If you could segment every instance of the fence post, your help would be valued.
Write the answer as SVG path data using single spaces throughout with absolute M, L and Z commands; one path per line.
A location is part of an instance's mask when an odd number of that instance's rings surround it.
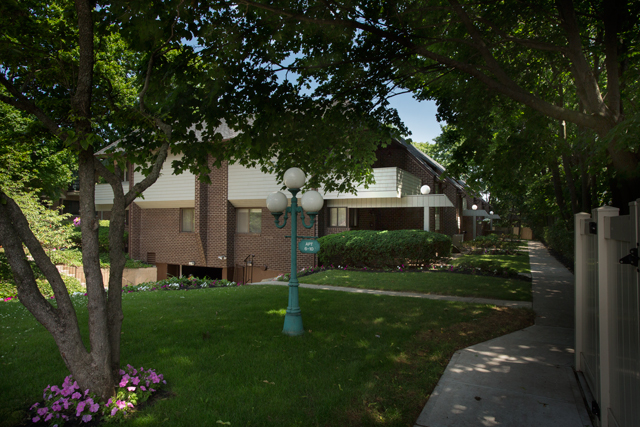
M 587 213 L 579 213 L 574 216 L 575 255 L 575 267 L 574 269 L 575 289 L 575 366 L 577 371 L 585 371 L 581 363 L 581 355 L 584 350 L 584 330 L 582 327 L 585 321 L 585 312 L 586 308 L 584 303 L 585 293 L 584 289 L 587 264 L 586 260 L 585 239 L 585 222 L 589 220 L 591 215 Z
M 610 379 L 611 371 L 609 330 L 613 325 L 609 311 L 610 303 L 610 287 L 615 286 L 617 264 L 611 262 L 615 251 L 610 240 L 604 237 L 609 233 L 605 233 L 605 217 L 619 216 L 619 208 L 604 206 L 595 210 L 597 219 L 598 274 L 598 293 L 599 301 L 598 314 L 599 318 L 600 380 L 600 410 L 602 426 L 609 426 L 610 388 Z

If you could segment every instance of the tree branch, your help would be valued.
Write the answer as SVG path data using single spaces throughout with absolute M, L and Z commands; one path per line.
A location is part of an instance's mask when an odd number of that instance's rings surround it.
M 153 184 L 158 178 L 163 165 L 168 153 L 169 143 L 167 139 L 161 146 L 158 151 L 154 164 L 150 173 L 140 182 L 134 185 L 132 189 L 125 195 L 125 206 L 129 206 L 135 199 L 140 194 Z
M 52 134 L 63 140 L 67 139 L 67 133 L 61 130 L 54 120 L 52 119 L 19 91 L 13 85 L 4 75 L 0 73 L 0 82 L 14 98 L 9 97 L 5 95 L 0 95 L 0 101 L 1 101 L 27 113 L 32 114 L 37 117 Z

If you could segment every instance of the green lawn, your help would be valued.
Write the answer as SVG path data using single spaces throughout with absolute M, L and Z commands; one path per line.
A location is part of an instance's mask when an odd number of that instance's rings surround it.
M 451 261 L 451 264 L 458 265 L 462 263 L 471 265 L 484 262 L 498 262 L 502 267 L 511 268 L 523 273 L 531 273 L 530 269 L 529 256 L 528 251 L 519 255 L 464 255 Z
M 455 350 L 525 327 L 532 323 L 532 312 L 453 302 L 301 289 L 300 300 L 306 334 L 300 338 L 281 335 L 288 288 L 271 286 L 247 286 L 187 291 L 144 292 L 123 295 L 124 321 L 122 339 L 122 363 L 154 369 L 165 376 L 172 396 L 142 409 L 136 418 L 124 422 L 125 426 L 214 426 L 218 420 L 234 426 L 404 426 L 413 424 Z M 51 337 L 19 303 L 0 303 L 0 360 L 2 364 L 0 379 L 0 426 L 14 426 L 23 420 L 24 410 L 41 397 L 43 388 L 50 384 L 61 384 L 67 372 Z M 79 319 L 86 336 L 86 297 L 76 297 Z
M 403 273 L 387 272 L 372 272 L 341 270 L 328 270 L 299 278 L 300 283 L 328 285 L 380 290 L 415 292 L 443 295 L 490 298 L 518 301 L 531 301 L 531 283 L 516 279 L 463 274 L 434 272 L 407 272 Z

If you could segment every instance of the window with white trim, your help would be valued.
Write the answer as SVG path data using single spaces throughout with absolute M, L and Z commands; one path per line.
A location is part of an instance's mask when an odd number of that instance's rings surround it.
M 261 233 L 261 223 L 262 209 L 258 208 L 254 209 L 236 209 L 237 218 L 237 233 L 248 234 L 257 234 Z
M 435 207 L 435 222 L 434 226 L 436 231 L 439 231 L 440 229 L 440 209 L 439 207 Z
M 347 227 L 347 207 L 340 207 L 338 208 L 330 208 L 330 227 Z

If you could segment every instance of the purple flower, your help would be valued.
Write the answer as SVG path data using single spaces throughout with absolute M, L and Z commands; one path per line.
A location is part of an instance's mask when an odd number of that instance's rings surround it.
M 99 409 L 99 404 L 97 403 L 95 403 L 91 405 L 89 410 L 91 411 L 89 412 L 97 412 Z
M 36 422 L 40 421 L 40 417 L 36 416 L 37 417 L 33 417 L 32 420 L 33 423 L 38 423 Z
M 109 415 L 113 416 L 117 413 L 118 409 L 118 407 L 114 407 L 111 411 L 111 414 Z
M 48 408 L 46 407 L 44 407 L 37 410 L 38 415 L 43 416 L 48 412 Z
M 39 406 L 39 402 L 35 402 L 37 403 L 34 403 L 30 409 L 31 410 L 32 410 L 38 407 Z
M 92 419 L 92 415 L 84 415 L 82 418 L 82 422 L 88 423 Z
M 79 417 L 83 411 L 85 407 L 86 403 L 84 401 L 80 401 L 78 404 L 76 410 L 77 408 L 76 416 Z
M 83 396 L 78 392 L 76 392 L 72 394 L 71 398 L 74 399 L 79 399 Z
M 146 387 L 144 386 L 140 386 L 140 388 L 142 391 L 146 391 Z
M 105 406 L 109 406 L 113 403 L 113 399 L 111 398 L 109 398 L 109 399 Z
M 63 406 L 60 406 L 57 402 L 52 405 L 52 410 L 56 412 L 57 412 L 61 411 L 62 407 Z
M 132 382 L 134 385 L 138 385 L 140 381 L 138 377 L 136 377 L 132 379 Z
M 50 421 L 53 416 L 52 412 L 51 414 L 50 412 L 44 419 L 45 423 L 46 422 Z

